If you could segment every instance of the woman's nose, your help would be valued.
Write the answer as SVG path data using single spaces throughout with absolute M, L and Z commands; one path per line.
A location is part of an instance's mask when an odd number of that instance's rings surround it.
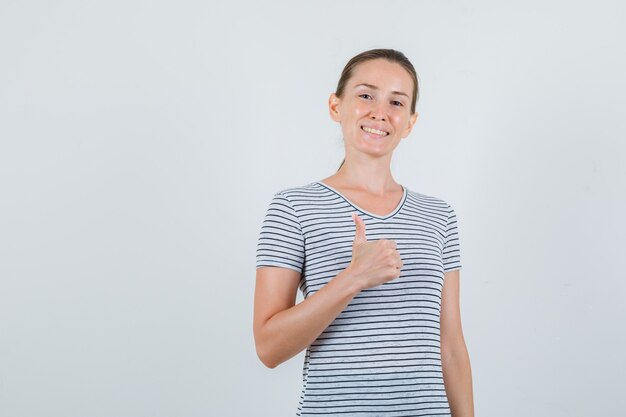
M 385 115 L 384 111 L 383 106 L 377 104 L 373 104 L 370 113 L 370 119 L 377 120 L 385 120 Z

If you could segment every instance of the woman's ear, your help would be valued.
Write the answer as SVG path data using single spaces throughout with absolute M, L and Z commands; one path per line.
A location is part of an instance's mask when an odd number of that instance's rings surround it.
M 418 116 L 418 113 L 416 112 L 410 116 L 407 127 L 404 131 L 402 135 L 402 138 L 406 138 L 410 133 L 411 132 L 414 125 Z
M 341 100 L 335 93 L 331 93 L 329 99 L 328 103 L 329 107 L 329 113 L 332 119 L 336 122 L 340 122 L 341 118 L 340 119 L 339 105 L 341 101 Z

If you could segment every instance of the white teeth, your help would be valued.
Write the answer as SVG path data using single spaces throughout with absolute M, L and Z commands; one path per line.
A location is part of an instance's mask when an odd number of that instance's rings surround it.
M 362 129 L 367 132 L 370 133 L 376 134 L 381 136 L 385 136 L 389 133 L 380 130 L 374 129 L 367 127 L 363 126 Z

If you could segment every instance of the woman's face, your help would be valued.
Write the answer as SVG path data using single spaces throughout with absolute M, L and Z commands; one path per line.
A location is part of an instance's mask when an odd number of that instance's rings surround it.
M 344 140 L 348 151 L 356 151 L 380 156 L 388 154 L 394 150 L 401 140 L 409 135 L 417 117 L 417 113 L 411 114 L 411 103 L 413 87 L 413 81 L 408 72 L 399 64 L 390 62 L 384 59 L 376 59 L 361 63 L 354 70 L 352 76 L 347 82 L 341 98 L 332 93 L 329 99 L 329 109 L 331 118 L 341 124 Z

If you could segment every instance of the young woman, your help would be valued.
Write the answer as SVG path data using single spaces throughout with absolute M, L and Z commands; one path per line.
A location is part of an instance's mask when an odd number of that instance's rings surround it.
M 254 335 L 258 356 L 266 366 L 273 368 L 306 349 L 303 373 L 303 389 L 297 412 L 298 416 L 340 415 L 379 416 L 439 416 L 470 417 L 474 415 L 470 362 L 462 331 L 459 304 L 460 247 L 455 211 L 444 200 L 412 191 L 395 181 L 390 170 L 391 156 L 401 140 L 409 135 L 417 117 L 418 80 L 413 65 L 401 52 L 388 49 L 376 49 L 361 53 L 350 60 L 342 72 L 336 91 L 329 98 L 330 117 L 341 125 L 345 146 L 345 159 L 336 173 L 320 181 L 279 191 L 272 198 L 261 229 L 256 254 L 256 285 L 254 305 Z M 295 305 L 298 286 L 305 300 Z

